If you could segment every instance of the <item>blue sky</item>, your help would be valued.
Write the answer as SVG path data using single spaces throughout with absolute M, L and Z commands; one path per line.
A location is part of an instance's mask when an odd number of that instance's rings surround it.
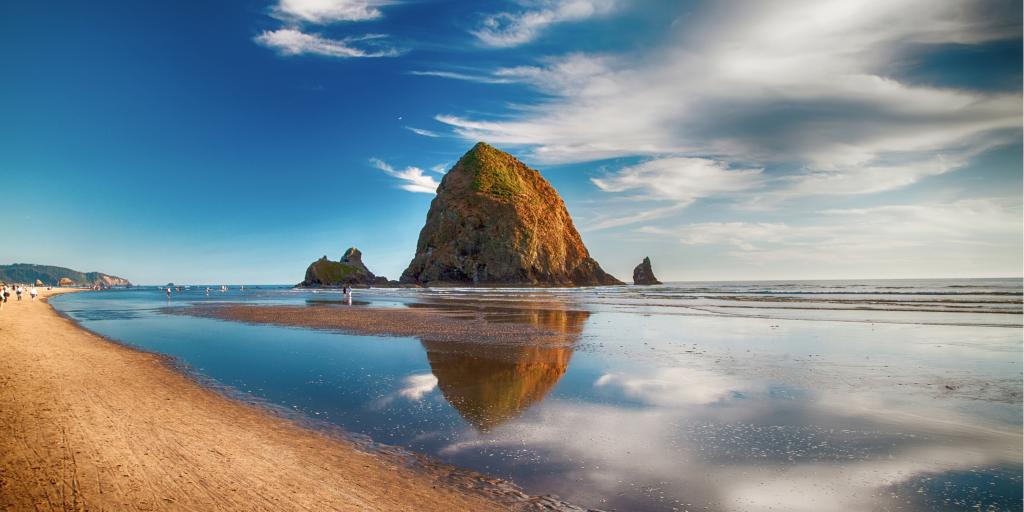
M 659 276 L 667 280 L 1016 276 L 1022 269 L 1021 2 L 949 0 L 718 2 L 583 0 L 462 1 L 272 0 L 261 2 L 6 2 L 0 9 L 0 190 L 4 204 L 0 233 L 0 263 L 33 262 L 115 273 L 140 283 L 201 282 L 293 283 L 301 280 L 307 264 L 324 254 L 336 260 L 349 245 L 360 247 L 371 270 L 395 279 L 411 258 L 437 180 L 477 140 L 489 141 L 541 170 L 563 196 L 592 254 L 609 271 L 625 280 L 643 256 L 651 256 Z

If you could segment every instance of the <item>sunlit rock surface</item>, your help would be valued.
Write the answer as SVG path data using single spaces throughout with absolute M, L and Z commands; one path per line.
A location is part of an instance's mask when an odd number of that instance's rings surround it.
M 560 196 L 538 171 L 531 169 L 512 156 L 483 143 L 477 143 L 443 178 L 429 210 L 418 240 L 416 255 L 401 277 L 401 282 L 428 285 L 467 285 L 585 286 L 623 284 L 603 270 L 589 254 Z

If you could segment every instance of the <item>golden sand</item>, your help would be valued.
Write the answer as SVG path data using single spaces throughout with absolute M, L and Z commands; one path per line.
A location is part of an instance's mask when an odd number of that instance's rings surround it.
M 444 510 L 501 510 L 504 506 L 446 483 L 445 475 L 406 465 L 398 456 L 361 450 L 351 442 L 304 428 L 288 420 L 206 389 L 169 366 L 160 356 L 130 349 L 89 333 L 56 313 L 44 300 L 26 300 L 8 302 L 0 313 L 0 509 L 11 510 Z M 42 292 L 44 298 L 60 291 Z

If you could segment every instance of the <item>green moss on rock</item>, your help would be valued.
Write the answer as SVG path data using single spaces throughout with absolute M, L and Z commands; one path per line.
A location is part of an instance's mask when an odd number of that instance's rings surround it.
M 343 281 L 347 277 L 358 271 L 354 266 L 340 262 L 325 260 L 319 260 L 313 264 L 313 271 L 317 276 L 321 282 L 330 283 Z
M 485 143 L 480 142 L 460 160 L 459 164 L 465 167 L 473 176 L 473 186 L 476 191 L 498 197 L 511 198 L 523 193 L 524 186 L 517 172 L 516 167 L 519 163 L 509 155 L 494 148 Z

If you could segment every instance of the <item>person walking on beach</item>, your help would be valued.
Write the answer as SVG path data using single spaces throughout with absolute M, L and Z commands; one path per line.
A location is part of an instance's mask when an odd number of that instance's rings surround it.
M 30 290 L 30 296 L 33 301 L 37 298 L 38 292 L 37 288 L 34 285 Z
M 22 298 L 22 294 L 23 290 L 20 284 L 15 288 L 17 299 L 19 302 Z
M 0 284 L 0 310 L 4 309 L 3 308 L 4 303 L 6 302 L 6 298 L 7 288 L 6 284 Z

